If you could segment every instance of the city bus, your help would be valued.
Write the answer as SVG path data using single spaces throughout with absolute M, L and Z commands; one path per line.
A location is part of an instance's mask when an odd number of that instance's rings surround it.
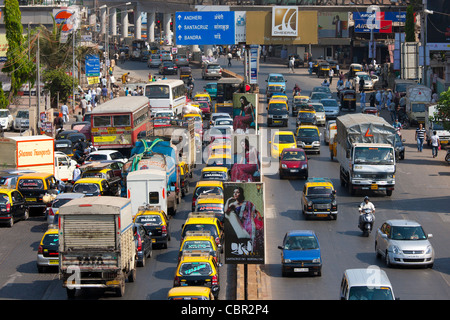
M 131 150 L 138 139 L 138 133 L 145 131 L 150 119 L 150 107 L 148 98 L 144 96 L 126 96 L 124 97 L 118 97 L 108 101 L 93 108 L 91 115 L 91 139 L 93 146 L 99 149 L 118 149 Z
M 184 82 L 181 80 L 160 80 L 146 84 L 145 91 L 145 96 L 149 99 L 152 113 L 161 110 L 169 110 L 173 111 L 175 115 L 182 114 L 182 110 L 186 103 L 186 90 Z

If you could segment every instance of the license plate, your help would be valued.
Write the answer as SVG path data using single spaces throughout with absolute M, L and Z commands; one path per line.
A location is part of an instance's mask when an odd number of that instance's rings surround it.
M 54 265 L 55 265 L 59 264 L 59 260 L 51 260 L 50 259 L 49 264 Z
M 310 270 L 307 268 L 294 268 L 294 272 L 307 272 Z
M 26 201 L 31 201 L 29 202 L 34 201 L 32 202 L 36 201 L 36 198 L 26 198 Z
M 273 123 L 281 123 L 283 121 L 278 120 L 274 120 Z
M 441 143 L 446 144 L 448 143 L 448 140 L 441 140 Z
M 371 190 L 377 190 L 378 189 L 378 185 L 376 184 L 372 184 L 371 186 Z
M 290 172 L 298 172 L 298 169 L 290 169 Z
M 152 243 L 155 243 L 156 241 L 156 239 L 152 239 Z
M 318 214 L 315 216 L 320 217 L 326 217 L 329 215 L 325 214 Z

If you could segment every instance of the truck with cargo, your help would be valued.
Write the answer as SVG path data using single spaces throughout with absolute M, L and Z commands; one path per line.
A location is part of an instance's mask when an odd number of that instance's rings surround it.
M 46 173 L 53 174 L 57 180 L 65 181 L 72 180 L 73 176 L 73 172 L 77 163 L 65 154 L 55 150 L 53 138 L 45 135 L 38 135 L 34 136 L 22 136 L 4 137 L 0 138 L 0 169 L 29 170 L 41 173 Z
M 432 90 L 424 85 L 411 85 L 406 87 L 406 112 L 409 118 L 411 124 L 425 123 L 425 119 L 427 107 L 431 103 Z
M 169 214 L 174 215 L 177 209 L 177 195 L 173 186 L 168 186 L 167 177 L 166 173 L 164 171 L 155 169 L 144 169 L 140 170 L 129 172 L 127 176 L 127 196 L 131 202 L 131 207 L 132 215 L 134 216 L 138 213 L 139 207 L 148 205 L 155 206 L 160 206 L 162 211 Z
M 391 196 L 395 186 L 395 177 L 396 167 L 394 146 L 394 142 L 396 131 L 388 122 L 381 117 L 364 114 L 349 114 L 338 117 L 336 121 L 337 127 L 337 133 L 334 143 L 336 143 L 336 157 L 340 165 L 340 181 L 342 186 L 347 185 L 350 195 L 354 195 L 357 190 L 368 191 L 384 191 L 389 196 Z
M 101 196 L 103 197 L 95 197 L 74 199 L 59 208 L 59 277 L 70 298 L 74 296 L 77 289 L 92 288 L 113 289 L 118 296 L 124 296 L 126 281 L 134 282 L 136 278 L 136 249 L 133 232 L 133 221 L 131 213 L 131 203 L 129 199 L 117 197 Z
M 426 137 L 428 146 L 432 145 L 431 144 L 431 137 L 436 130 L 436 133 L 439 138 L 441 145 L 448 145 L 450 141 L 450 131 L 445 129 L 442 120 L 439 121 L 437 111 L 438 113 L 437 105 L 429 105 L 426 110 L 425 123 L 424 127 L 426 131 Z

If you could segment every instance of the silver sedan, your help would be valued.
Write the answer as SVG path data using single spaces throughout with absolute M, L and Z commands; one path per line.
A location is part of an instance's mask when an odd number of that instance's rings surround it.
M 402 220 L 387 220 L 377 231 L 375 242 L 375 250 L 378 257 L 384 257 L 387 266 L 396 265 L 412 265 L 433 267 L 434 261 L 434 251 L 432 246 L 428 239 L 433 236 L 430 234 L 426 234 L 420 224 L 414 221 L 408 220 Z

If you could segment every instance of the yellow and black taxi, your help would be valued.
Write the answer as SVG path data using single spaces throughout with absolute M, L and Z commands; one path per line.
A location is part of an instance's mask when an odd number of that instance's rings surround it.
M 268 104 L 267 109 L 267 126 L 273 126 L 278 125 L 282 126 L 287 127 L 289 118 L 288 104 L 285 100 L 281 99 L 271 99 Z
M 301 125 L 317 125 L 317 121 L 316 114 L 315 110 L 305 109 L 300 109 L 297 113 L 296 123 L 296 127 L 300 126 Z
M 297 147 L 304 149 L 305 152 L 315 152 L 320 155 L 320 133 L 318 127 L 313 125 L 300 125 L 297 129 L 296 135 Z
M 309 101 L 309 96 L 305 96 L 299 95 L 293 97 L 292 104 L 291 108 L 292 116 L 296 116 L 298 112 L 302 107 L 302 106 L 307 105 L 307 104 Z
M 208 252 L 204 252 L 199 250 L 199 251 L 184 252 L 177 267 L 173 285 L 174 287 L 195 286 L 203 286 L 211 288 L 212 291 L 215 298 L 217 298 L 220 289 L 219 278 L 219 266 L 214 259 Z
M 228 170 L 231 170 L 232 164 L 232 160 L 231 153 L 225 153 L 219 154 L 221 153 L 215 153 L 211 155 L 208 158 L 206 163 L 207 167 L 215 167 L 215 166 L 228 168 Z
M 214 296 L 211 289 L 212 288 L 200 286 L 186 286 L 184 287 L 175 287 L 169 290 L 168 295 L 168 300 L 187 300 L 191 301 L 202 300 L 215 300 Z
M 51 225 L 47 231 L 44 234 L 42 238 L 38 247 L 37 258 L 37 266 L 39 273 L 44 272 L 46 268 L 53 268 L 58 269 L 59 265 L 59 237 L 58 233 L 59 231 L 57 227 Z
M 13 188 L 0 187 L 0 223 L 8 225 L 6 226 L 12 227 L 15 221 L 20 220 L 27 220 L 29 216 L 29 210 L 28 205 L 25 199 L 19 191 Z
M 282 152 L 285 148 L 293 148 L 297 147 L 296 139 L 292 131 L 277 131 L 272 135 L 272 139 L 268 142 L 271 146 L 271 154 L 272 158 L 279 158 Z
M 142 224 L 147 231 L 151 233 L 152 240 L 153 244 L 160 245 L 164 248 L 167 248 L 169 239 L 171 239 L 169 231 L 169 219 L 166 213 L 158 208 L 146 207 L 140 208 L 134 219 L 134 223 Z
M 224 232 L 221 224 L 219 220 L 215 217 L 214 213 L 190 213 L 184 224 L 182 226 L 181 241 L 183 240 L 187 232 L 192 231 L 204 231 L 209 232 L 214 239 L 216 244 L 222 246 L 220 251 L 223 251 Z
M 184 252 L 190 252 L 196 250 L 198 250 L 209 253 L 211 255 L 215 258 L 216 262 L 219 262 L 220 258 L 220 251 L 218 251 L 222 248 L 215 243 L 215 239 L 211 236 L 210 232 L 200 231 L 188 231 L 185 236 L 181 243 L 179 252 L 178 261 L 180 261 L 181 257 Z
M 81 193 L 85 194 L 85 196 L 120 196 L 120 190 L 111 187 L 106 179 L 102 178 L 81 178 L 74 183 L 72 190 L 72 192 Z
M 95 162 L 94 163 L 90 163 L 81 167 L 82 175 L 81 173 L 81 178 L 98 178 L 105 179 L 108 183 L 111 189 L 117 194 L 119 194 L 121 189 L 122 177 L 118 175 L 118 170 L 114 170 L 111 166 L 117 167 L 115 162 L 114 164 L 107 162 L 108 163 Z
M 212 193 L 220 195 L 223 197 L 224 188 L 223 183 L 222 181 L 214 180 L 204 180 L 197 182 L 197 183 L 193 192 L 192 199 L 192 211 L 194 211 L 196 204 L 197 199 L 201 194 L 205 194 Z
M 202 194 L 198 196 L 194 212 L 202 213 L 207 212 L 213 212 L 222 224 L 224 220 L 224 199 L 222 194 L 206 193 L 208 194 Z
M 266 95 L 267 101 L 268 103 L 270 99 L 271 99 L 272 95 L 285 92 L 285 89 L 283 85 L 281 84 L 269 84 L 267 87 Z
M 326 178 L 309 178 L 304 185 L 301 203 L 303 214 L 306 218 L 320 217 L 325 218 L 337 219 L 338 210 L 336 196 L 336 192 L 330 179 Z
M 189 171 L 189 165 L 184 161 L 179 161 L 178 165 L 180 172 L 180 181 L 181 191 L 183 198 L 189 191 L 189 177 L 192 177 L 192 172 Z
M 229 168 L 225 167 L 217 166 L 212 166 L 210 167 L 204 167 L 201 172 L 201 180 L 209 180 L 220 181 L 225 182 L 229 180 Z
M 17 182 L 17 190 L 26 198 L 27 204 L 29 208 L 37 208 L 42 209 L 43 214 L 47 206 L 47 204 L 44 199 L 44 195 L 49 194 L 54 195 L 58 194 L 57 182 L 53 174 L 43 173 L 28 173 L 30 174 L 25 174 L 20 177 Z

